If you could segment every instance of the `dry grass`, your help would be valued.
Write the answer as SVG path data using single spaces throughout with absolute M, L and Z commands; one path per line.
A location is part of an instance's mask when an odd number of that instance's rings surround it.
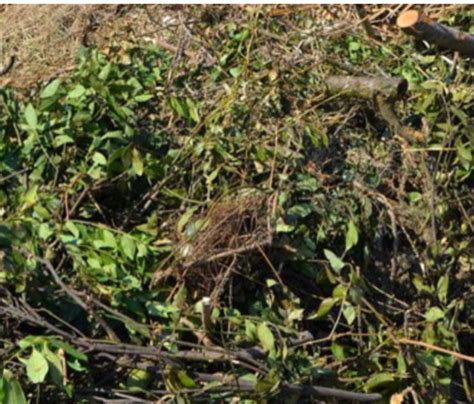
M 68 72 L 74 68 L 78 51 L 81 45 L 90 46 L 106 47 L 113 41 L 120 42 L 143 38 L 171 44 L 169 50 L 183 43 L 192 48 L 202 48 L 202 43 L 191 36 L 185 26 L 184 21 L 194 23 L 209 18 L 220 18 L 224 15 L 231 19 L 234 14 L 256 6 L 173 6 L 151 5 L 144 6 L 128 5 L 2 5 L 0 9 L 0 65 L 12 55 L 16 56 L 16 65 L 7 75 L 0 77 L 0 85 L 10 85 L 19 89 L 26 89 L 40 81 L 44 81 Z M 345 5 L 306 5 L 304 6 L 265 6 L 262 11 L 277 18 L 287 18 L 297 13 L 309 13 L 312 17 L 327 25 L 330 33 L 339 33 L 352 28 L 361 22 L 354 7 Z M 390 21 L 397 12 L 413 6 L 407 5 L 366 5 L 367 18 L 375 27 L 376 31 L 383 31 L 385 35 L 390 34 Z M 425 9 L 435 16 L 440 13 L 446 15 L 449 11 L 464 6 L 460 5 L 442 6 L 426 6 Z
M 266 198 L 262 196 L 246 196 L 238 199 L 222 201 L 215 204 L 207 211 L 193 219 L 189 225 L 201 223 L 200 229 L 192 235 L 181 234 L 177 235 L 177 245 L 174 262 L 168 266 L 167 270 L 157 270 L 155 277 L 155 283 L 170 277 L 174 278 L 180 284 L 184 283 L 193 290 L 196 295 L 204 295 L 211 296 L 214 304 L 218 304 L 218 299 L 226 284 L 229 281 L 239 256 L 249 257 L 249 252 L 253 251 L 257 253 L 271 242 L 271 237 L 269 223 L 269 212 Z
M 83 41 L 92 20 L 99 15 L 103 18 L 112 13 L 115 6 L 80 5 L 63 5 L 59 6 L 41 5 L 11 5 L 3 7 L 0 13 L 0 36 L 2 43 L 2 53 L 3 59 L 15 54 L 17 62 L 10 74 L 2 78 L 2 84 L 8 83 L 16 87 L 24 88 L 74 66 L 77 52 Z

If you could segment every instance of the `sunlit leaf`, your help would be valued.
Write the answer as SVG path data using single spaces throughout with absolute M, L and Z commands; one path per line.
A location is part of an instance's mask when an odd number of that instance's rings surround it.
M 328 260 L 331 266 L 336 272 L 340 272 L 341 270 L 345 265 L 345 263 L 337 256 L 330 250 L 326 249 L 324 249 L 324 254 L 325 256 Z
M 265 350 L 265 351 L 270 352 L 274 351 L 275 347 L 275 342 L 273 334 L 267 323 L 263 322 L 264 323 L 260 323 L 257 327 L 257 335 L 262 346 Z
M 431 307 L 425 314 L 426 321 L 431 322 L 435 322 L 441 319 L 445 316 L 445 313 L 440 308 L 436 307 Z
M 24 114 L 25 119 L 28 125 L 31 129 L 36 129 L 37 125 L 37 115 L 35 109 L 31 103 L 29 103 L 25 109 Z
M 38 351 L 34 348 L 30 357 L 26 363 L 26 368 L 27 374 L 32 383 L 40 383 L 44 381 L 49 369 L 48 363 L 44 356 Z
M 43 98 L 47 98 L 52 96 L 55 95 L 59 88 L 61 83 L 61 80 L 57 79 L 55 80 L 53 80 L 41 93 L 40 97 Z
M 384 372 L 376 374 L 369 378 L 365 385 L 365 389 L 368 391 L 372 391 L 378 389 L 387 385 L 395 381 L 395 378 L 393 374 L 387 372 Z
M 358 243 L 358 231 L 353 221 L 349 221 L 348 226 L 345 237 L 345 248 L 347 252 L 349 250 Z

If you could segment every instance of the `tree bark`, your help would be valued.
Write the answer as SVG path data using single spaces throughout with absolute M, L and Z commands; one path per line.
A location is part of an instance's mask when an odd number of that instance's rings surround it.
M 402 78 L 388 77 L 372 77 L 342 76 L 335 75 L 337 76 L 329 76 L 326 80 L 326 84 L 330 93 L 343 93 L 346 95 L 355 97 L 372 99 L 377 95 L 381 95 L 384 97 L 393 101 L 403 98 L 406 94 L 408 89 L 408 84 L 406 80 Z
M 450 27 L 445 26 L 432 20 L 421 12 L 416 10 L 408 10 L 399 15 L 397 20 L 397 24 L 404 32 L 417 38 L 450 50 L 456 51 L 468 57 L 474 58 L 474 36 Z

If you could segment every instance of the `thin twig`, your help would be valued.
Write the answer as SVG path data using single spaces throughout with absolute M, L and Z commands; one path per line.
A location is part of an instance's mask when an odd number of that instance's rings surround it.
M 395 339 L 395 342 L 402 344 L 408 345 L 419 346 L 452 356 L 453 357 L 460 360 L 469 362 L 474 363 L 474 357 L 470 356 L 450 350 L 428 343 L 422 341 L 418 341 L 406 338 L 399 339 Z

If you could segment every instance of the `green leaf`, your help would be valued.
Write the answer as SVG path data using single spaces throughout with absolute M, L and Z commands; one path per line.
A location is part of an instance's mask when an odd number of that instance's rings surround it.
M 155 96 L 152 94 L 141 94 L 143 95 L 136 96 L 134 99 L 135 101 L 140 103 L 141 102 L 145 102 L 153 98 Z
M 414 203 L 418 202 L 422 200 L 422 194 L 418 192 L 408 192 L 407 195 L 410 202 Z
M 75 238 L 79 238 L 80 234 L 79 230 L 78 229 L 74 223 L 70 221 L 67 221 L 64 226 L 67 230 L 68 230 L 73 234 Z
M 4 370 L 3 380 L 4 384 L 3 391 L 4 389 L 4 398 L 1 404 L 27 404 L 26 398 L 24 393 L 19 382 L 14 378 L 12 373 L 8 370 Z
M 346 296 L 347 292 L 347 287 L 341 284 L 338 284 L 333 290 L 332 295 L 334 298 L 338 298 L 342 299 Z
M 295 205 L 288 209 L 287 214 L 290 218 L 304 218 L 311 214 L 313 210 L 313 206 L 310 204 L 298 204 L 300 205 Z
M 193 379 L 190 378 L 185 371 L 181 370 L 177 372 L 177 376 L 180 382 L 184 388 L 195 388 L 196 386 L 196 384 Z
M 173 305 L 177 308 L 179 309 L 182 308 L 186 301 L 187 295 L 187 290 L 184 284 L 183 284 L 178 291 L 174 297 L 173 301 Z
M 315 314 L 309 316 L 307 320 L 318 319 L 325 317 L 337 303 L 339 303 L 341 299 L 340 298 L 336 298 L 330 297 L 332 298 L 326 298 L 321 302 L 317 311 Z
M 352 325 L 356 317 L 356 312 L 353 305 L 347 302 L 345 302 L 343 306 L 342 312 L 348 324 L 348 325 Z
M 47 240 L 54 232 L 49 226 L 47 223 L 43 223 L 39 226 L 38 230 L 38 234 L 39 236 L 42 240 Z
M 123 235 L 121 238 L 120 242 L 123 252 L 127 258 L 132 259 L 132 261 L 135 257 L 136 249 L 136 245 L 133 239 L 127 235 Z
M 141 391 L 145 390 L 148 386 L 151 376 L 147 371 L 139 369 L 132 369 L 127 377 L 126 384 L 127 388 L 131 391 Z
M 189 111 L 187 103 L 184 101 L 174 97 L 173 96 L 170 100 L 170 104 L 172 108 L 180 117 L 184 118 L 188 118 L 189 116 Z
M 189 112 L 189 115 L 194 122 L 198 123 L 200 120 L 198 109 L 196 103 L 192 100 L 188 98 L 187 101 L 188 108 Z
M 40 336 L 29 335 L 19 341 L 18 342 L 18 346 L 23 350 L 32 346 L 36 344 L 40 344 L 46 342 L 48 338 Z
M 43 382 L 48 372 L 49 368 L 48 362 L 45 358 L 40 352 L 35 349 L 34 348 L 30 357 L 26 363 L 26 368 L 27 374 L 32 383 L 39 383 Z
M 440 308 L 436 307 L 432 307 L 425 313 L 425 317 L 427 322 L 435 322 L 441 319 L 445 316 L 445 313 Z
M 67 144 L 74 143 L 74 139 L 67 135 L 58 135 L 60 136 L 55 137 L 53 141 L 53 145 L 56 147 L 59 147 L 65 144 Z
M 138 149 L 134 148 L 132 151 L 132 166 L 135 172 L 138 176 L 142 176 L 144 168 L 142 158 L 140 153 Z
M 289 233 L 295 230 L 295 226 L 291 225 L 285 223 L 282 218 L 279 218 L 277 221 L 276 228 L 276 232 L 279 233 Z
M 272 368 L 268 374 L 262 379 L 258 380 L 255 387 L 255 391 L 258 393 L 269 393 L 276 390 L 277 389 L 280 382 L 278 375 L 275 368 Z
M 248 341 L 251 342 L 255 341 L 257 337 L 257 329 L 256 325 L 252 322 L 250 320 L 246 319 L 245 322 L 245 334 L 247 338 Z
M 438 298 L 442 303 L 446 303 L 447 301 L 447 297 L 449 286 L 449 278 L 447 275 L 443 275 L 445 276 L 440 277 L 437 284 L 437 292 Z
M 177 224 L 177 230 L 180 235 L 183 231 L 184 227 L 188 222 L 194 213 L 197 209 L 196 207 L 191 207 L 193 208 L 188 208 L 185 213 L 181 216 Z
M 403 353 L 399 353 L 397 357 L 397 372 L 400 374 L 405 374 L 407 371 L 407 367 L 406 362 L 402 354 Z
M 68 94 L 68 98 L 72 99 L 81 97 L 86 91 L 86 90 L 81 84 L 77 84 L 75 88 Z
M 64 371 L 62 361 L 58 354 L 54 353 L 49 349 L 45 347 L 42 352 L 42 353 L 48 362 L 49 369 L 49 373 L 50 377 L 54 383 L 58 386 L 63 386 L 63 380 L 64 374 L 63 376 Z
M 38 197 L 37 193 L 38 189 L 38 185 L 35 185 L 31 188 L 30 188 L 24 196 L 24 201 L 25 207 L 30 207 L 34 205 L 37 201 Z
M 104 229 L 102 232 L 103 234 L 103 238 L 104 246 L 114 249 L 118 248 L 117 247 L 117 243 L 113 233 L 108 230 Z
M 240 66 L 236 66 L 238 67 L 231 68 L 229 71 L 230 75 L 235 78 L 236 78 L 240 76 L 242 72 L 242 67 Z
M 347 231 L 345 237 L 345 249 L 346 251 L 350 250 L 353 246 L 357 244 L 358 240 L 358 231 L 353 221 L 349 221 Z
M 387 372 L 383 372 L 370 377 L 369 379 L 366 383 L 365 387 L 366 391 L 372 391 L 380 388 L 395 381 L 395 378 L 393 374 Z
M 150 315 L 165 318 L 169 318 L 174 315 L 174 314 L 179 313 L 179 309 L 178 309 L 174 306 L 170 304 L 164 304 L 159 302 L 155 302 L 151 301 L 146 304 L 146 306 L 147 310 Z
M 25 109 L 24 114 L 25 119 L 28 125 L 31 129 L 36 129 L 37 127 L 37 115 L 35 110 L 31 103 L 29 103 Z
M 464 145 L 460 139 L 459 138 L 456 142 L 456 148 L 458 156 L 461 159 L 470 162 L 472 161 L 472 154 L 471 149 L 465 146 Z
M 45 99 L 43 98 L 48 98 L 56 94 L 57 90 L 58 90 L 61 83 L 61 80 L 57 79 L 53 81 L 41 92 L 40 98 Z
M 83 361 L 87 361 L 87 356 L 84 354 L 80 352 L 70 345 L 62 341 L 56 340 L 52 340 L 51 343 L 54 347 L 63 349 L 66 353 L 76 359 Z
M 331 350 L 334 356 L 337 360 L 341 361 L 345 359 L 344 347 L 336 343 L 333 343 L 331 346 Z
M 111 63 L 107 63 L 101 70 L 98 76 L 99 79 L 103 81 L 107 80 L 108 77 L 110 73 L 112 66 L 112 64 Z
M 275 342 L 273 334 L 268 325 L 264 322 L 258 325 L 257 330 L 257 335 L 260 342 L 265 351 L 270 352 L 274 351 L 275 347 Z
M 415 275 L 413 280 L 413 284 L 416 288 L 418 291 L 423 292 L 430 294 L 434 292 L 433 288 L 423 283 L 423 281 L 420 275 L 416 274 L 418 275 Z
M 95 164 L 100 165 L 104 165 L 104 167 L 107 163 L 107 160 L 105 156 L 101 153 L 99 152 L 95 152 L 92 157 L 92 161 L 93 160 Z
M 341 270 L 345 265 L 345 263 L 337 256 L 330 250 L 326 249 L 324 249 L 324 254 L 325 256 L 328 260 L 331 266 L 336 272 L 340 272 Z

